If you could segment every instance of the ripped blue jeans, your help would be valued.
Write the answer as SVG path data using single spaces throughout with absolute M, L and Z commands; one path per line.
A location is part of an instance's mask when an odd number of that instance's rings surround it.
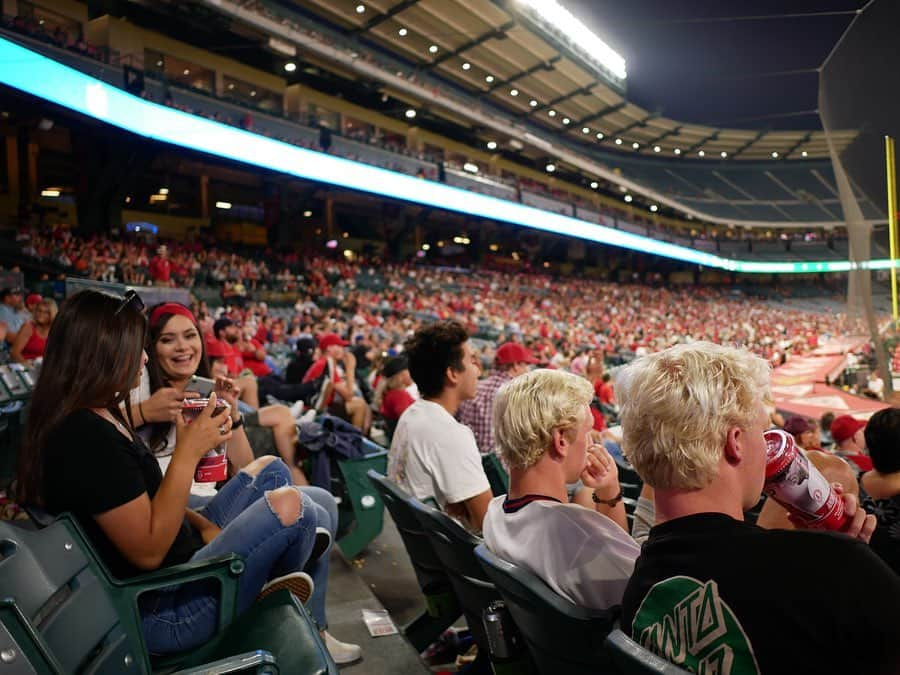
M 297 488 L 302 504 L 300 519 L 285 526 L 270 507 L 266 492 L 291 484 L 290 472 L 282 460 L 274 460 L 253 477 L 242 471 L 229 481 L 202 509 L 203 515 L 223 529 L 214 540 L 196 552 L 190 560 L 197 561 L 229 553 L 239 554 L 245 563 L 245 571 L 239 576 L 238 611 L 243 612 L 251 605 L 267 580 L 292 572 L 303 570 L 312 550 L 316 527 L 322 515 L 320 508 Z M 143 632 L 150 654 L 168 654 L 189 650 L 205 643 L 214 635 L 218 618 L 218 583 L 212 581 L 186 584 L 141 596 L 140 605 Z

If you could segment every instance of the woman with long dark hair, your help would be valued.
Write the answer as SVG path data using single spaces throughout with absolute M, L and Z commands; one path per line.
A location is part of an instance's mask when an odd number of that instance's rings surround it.
M 126 577 L 191 560 L 202 560 L 226 553 L 242 555 L 246 568 L 239 581 L 238 610 L 245 611 L 258 595 L 283 586 L 306 601 L 313 583 L 302 571 L 313 549 L 318 512 L 312 501 L 291 484 L 289 471 L 280 460 L 271 461 L 255 475 L 242 470 L 207 504 L 203 515 L 188 509 L 188 496 L 197 463 L 210 449 L 232 438 L 232 419 L 227 410 L 215 415 L 215 393 L 211 394 L 209 404 L 188 426 L 181 414 L 176 416 L 176 446 L 164 477 L 154 456 L 135 432 L 125 402 L 147 358 L 143 348 L 146 326 L 139 297 L 131 291 L 124 299 L 96 291 L 82 291 L 64 302 L 49 334 L 43 369 L 34 391 L 20 461 L 20 500 L 42 506 L 52 513 L 70 511 L 85 529 L 92 543 L 115 576 Z M 188 584 L 143 595 L 140 604 L 146 643 L 151 653 L 164 654 L 192 649 L 208 640 L 215 632 L 218 617 L 217 590 L 205 584 Z

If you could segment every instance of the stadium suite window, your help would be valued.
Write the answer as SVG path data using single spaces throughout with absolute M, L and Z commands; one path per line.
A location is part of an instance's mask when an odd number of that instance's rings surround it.
M 154 49 L 144 48 L 144 70 L 151 76 L 155 75 L 159 78 L 187 88 L 201 91 L 205 93 L 214 93 L 215 74 L 212 70 L 174 56 L 165 54 Z
M 223 79 L 223 90 L 222 94 L 224 98 L 274 114 L 283 115 L 283 97 L 277 93 L 252 83 L 247 82 L 225 75 Z

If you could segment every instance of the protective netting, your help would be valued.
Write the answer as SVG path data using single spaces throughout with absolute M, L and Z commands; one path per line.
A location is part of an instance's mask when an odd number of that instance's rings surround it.
M 884 135 L 895 135 L 900 122 L 900 99 L 896 73 L 900 71 L 900 52 L 897 48 L 895 33 L 900 21 L 900 4 L 895 0 L 872 0 L 862 8 L 822 66 L 819 79 L 819 113 L 827 136 L 839 197 L 848 234 L 851 261 L 862 262 L 872 260 L 874 220 L 884 220 L 885 191 Z M 880 369 L 888 387 L 891 380 L 873 301 L 872 271 L 857 269 L 850 272 L 847 299 L 847 313 L 864 317 L 875 345 Z M 830 134 L 847 130 L 859 130 L 858 136 L 842 153 L 836 150 Z M 884 228 L 879 226 L 876 239 L 885 239 Z M 886 247 L 880 246 L 878 251 L 887 254 Z M 867 198 L 866 213 L 862 204 Z

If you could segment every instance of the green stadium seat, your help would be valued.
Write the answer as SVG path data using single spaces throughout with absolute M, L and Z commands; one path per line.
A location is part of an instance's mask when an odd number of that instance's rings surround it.
M 482 464 L 490 485 L 492 494 L 496 496 L 504 495 L 508 493 L 509 481 L 509 476 L 496 454 L 490 453 L 481 455 L 482 460 Z
M 45 528 L 36 531 L 0 521 L 0 651 L 5 655 L 0 670 L 12 672 L 62 675 L 72 673 L 220 673 L 246 671 L 306 675 L 330 675 L 338 672 L 305 608 L 287 591 L 274 593 L 236 617 L 238 577 L 243 571 L 243 562 L 235 555 L 175 566 L 122 581 L 110 576 L 75 520 L 65 514 Z M 220 610 L 217 634 L 206 644 L 192 652 L 154 660 L 147 654 L 136 599 L 144 592 L 205 579 L 215 579 L 220 584 Z
M 607 636 L 605 645 L 616 668 L 616 672 L 622 675 L 687 675 L 690 671 L 685 670 L 671 663 L 642 647 L 617 628 Z
M 523 636 L 539 673 L 551 675 L 595 675 L 610 671 L 610 659 L 603 647 L 603 640 L 613 628 L 620 614 L 619 607 L 604 611 L 592 611 L 575 605 L 559 595 L 532 573 L 495 555 L 483 544 L 475 548 L 475 554 L 488 576 L 494 583 Z
M 346 558 L 351 559 L 359 555 L 382 531 L 384 515 L 384 504 L 378 491 L 374 489 L 367 475 L 370 469 L 384 474 L 387 469 L 387 450 L 364 438 L 363 447 L 366 457 L 337 462 L 340 473 L 343 478 L 341 500 L 339 507 L 338 545 Z
M 462 613 L 450 579 L 441 561 L 438 557 L 410 502 L 412 498 L 383 475 L 373 470 L 369 470 L 367 476 L 380 494 L 397 527 L 412 564 L 426 602 L 426 611 L 403 628 L 403 632 L 419 653 L 437 639 L 441 633 L 454 623 Z

